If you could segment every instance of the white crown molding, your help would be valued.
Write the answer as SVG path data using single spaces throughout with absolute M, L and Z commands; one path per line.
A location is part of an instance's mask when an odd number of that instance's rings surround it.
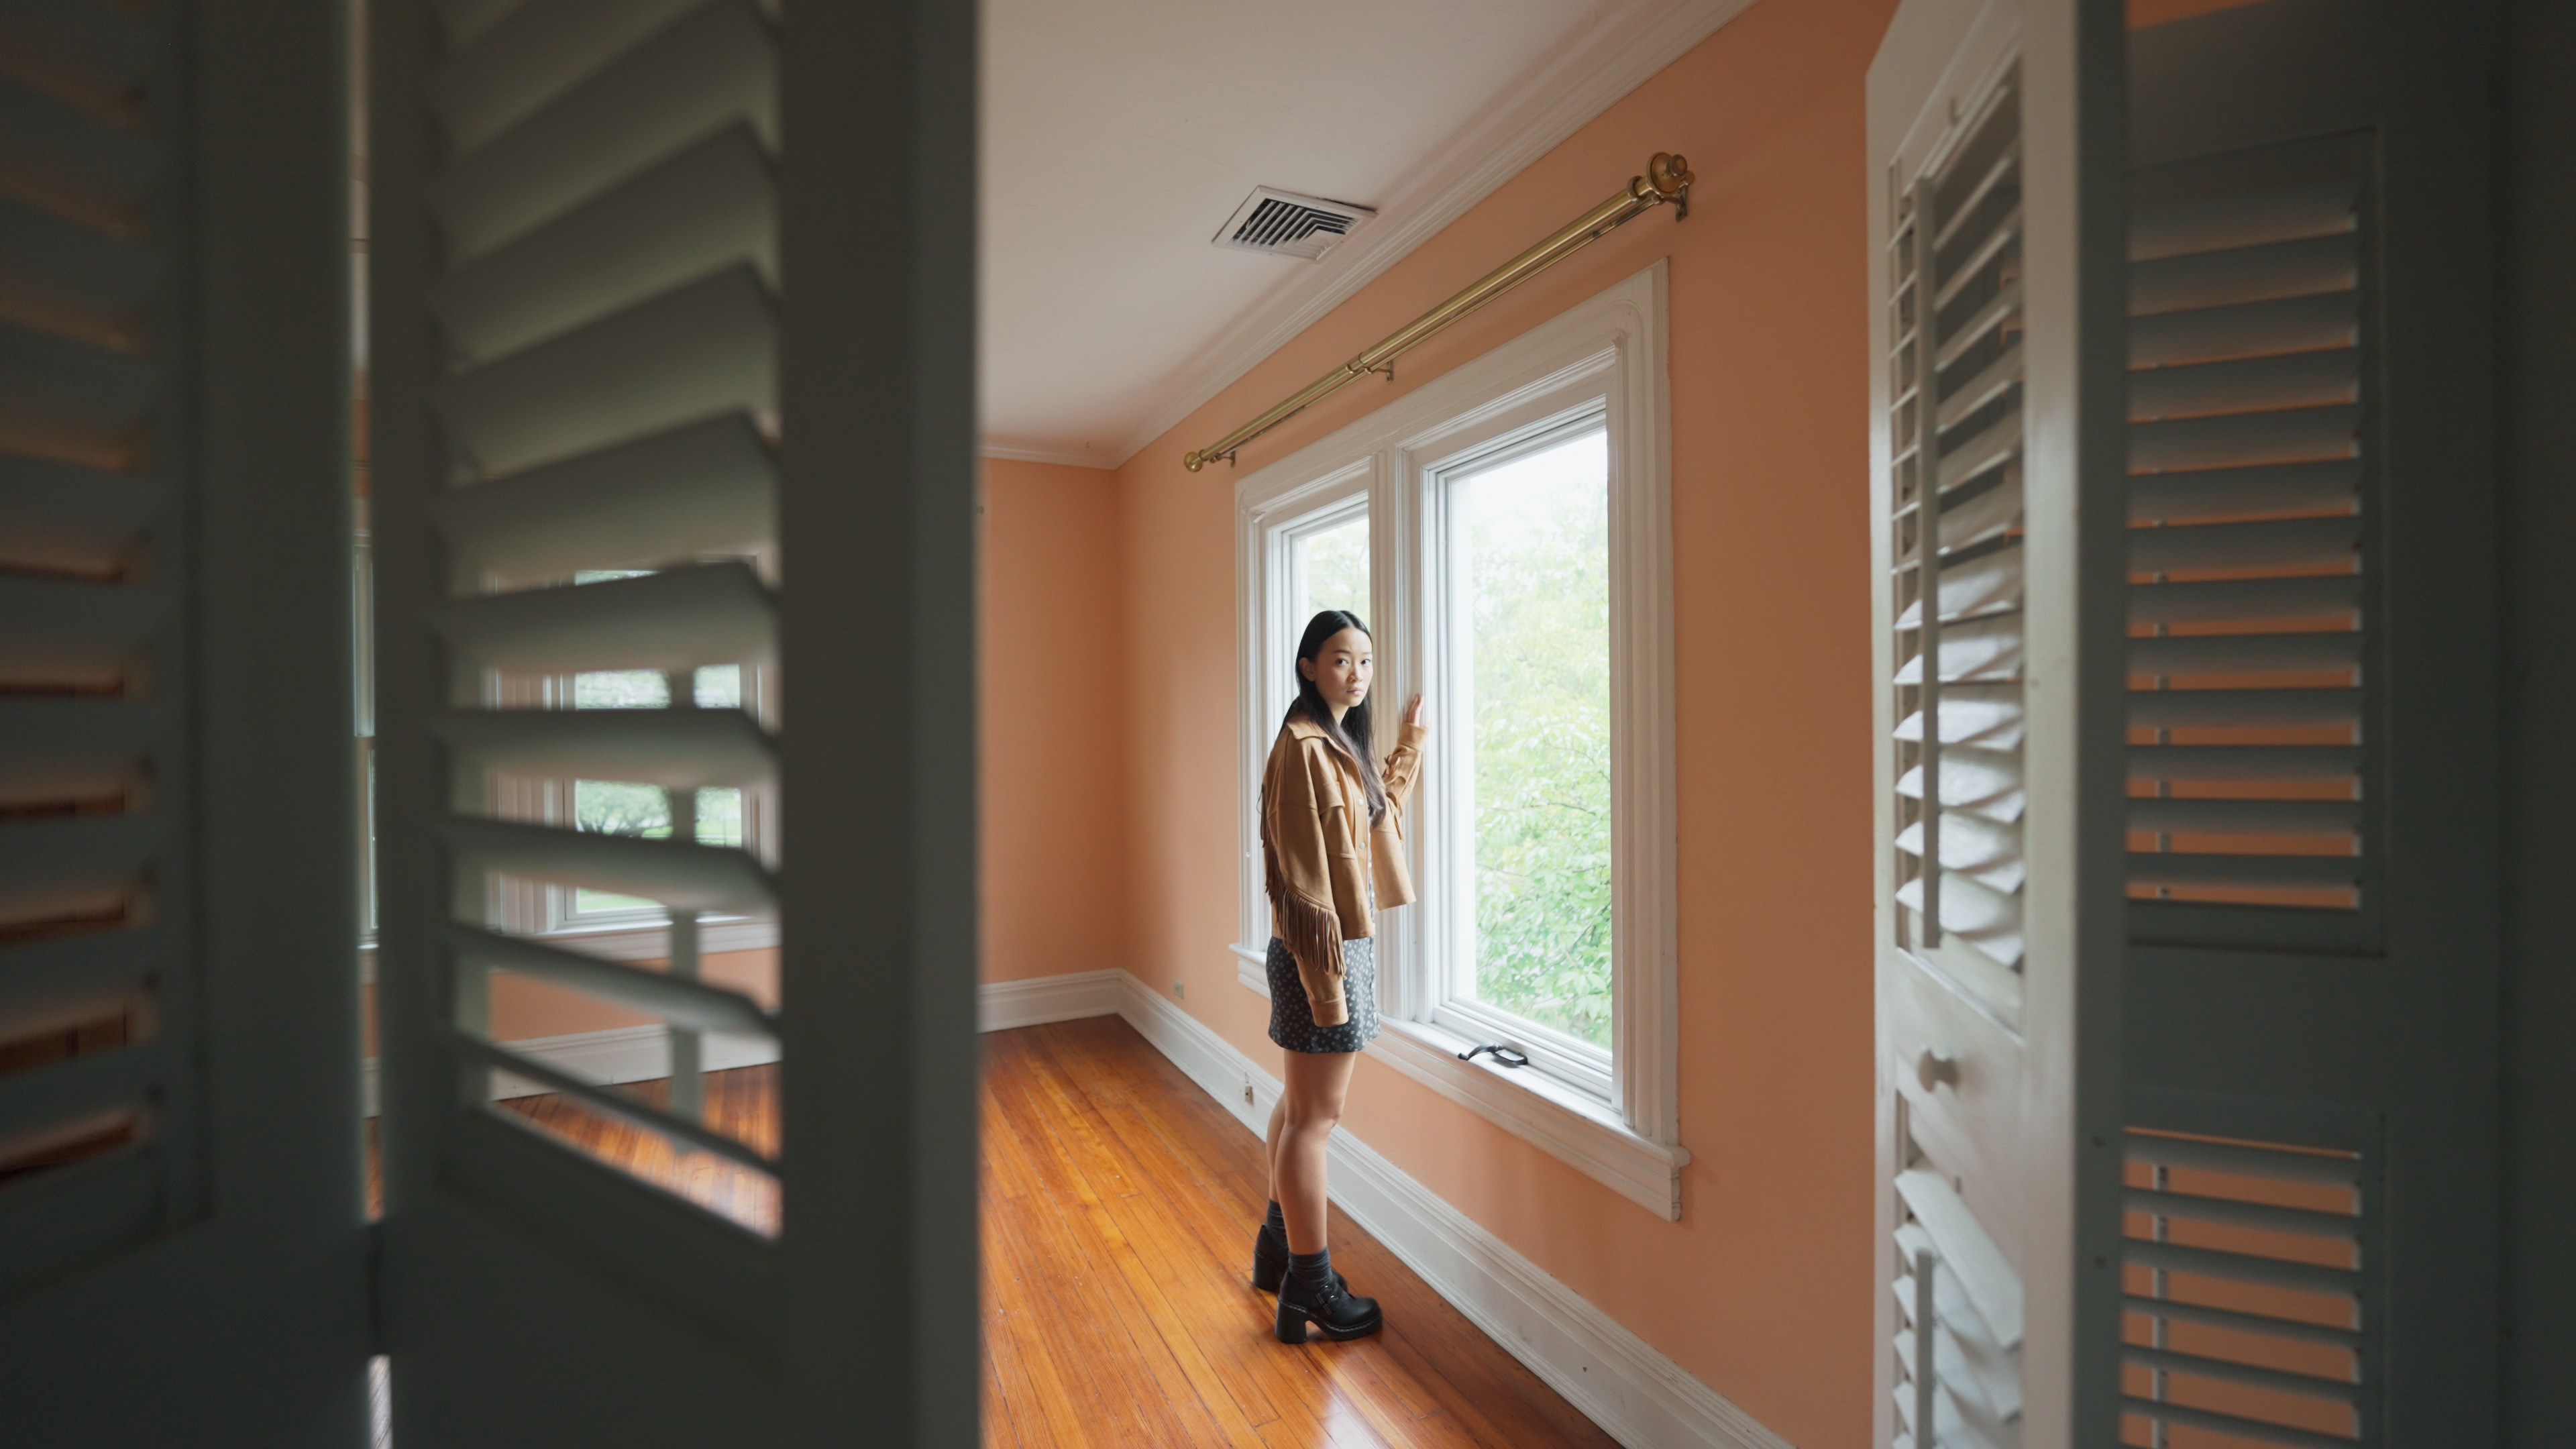
M 1114 459 L 1104 454 L 1074 449 L 1016 444 L 987 438 L 979 442 L 978 452 L 981 458 L 1079 467 L 1106 470 L 1115 469 L 1123 459 Z
M 1786 1440 L 1423 1186 L 1343 1127 L 1328 1146 L 1333 1201 L 1451 1305 L 1619 1443 L 1631 1449 L 1791 1449 Z M 1261 1135 L 1282 1087 L 1273 1077 L 1189 1013 L 1130 975 L 1122 975 L 1118 1013 L 1250 1131 Z
M 1126 440 L 1109 466 L 1120 467 L 1234 382 L 1606 109 L 1750 7 L 1755 0 L 1665 0 L 1622 11 L 1582 42 L 1558 52 L 1500 94 L 1497 101 L 1409 171 L 1413 180 L 1384 199 L 1377 221 L 1247 310 L 1176 371 L 1192 381 Z

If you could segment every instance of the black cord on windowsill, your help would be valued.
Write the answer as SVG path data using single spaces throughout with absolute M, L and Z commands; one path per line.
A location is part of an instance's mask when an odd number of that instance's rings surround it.
M 1529 1056 L 1517 1049 L 1506 1045 L 1490 1043 L 1475 1046 L 1471 1050 L 1457 1054 L 1459 1060 L 1471 1062 L 1479 1054 L 1491 1053 L 1498 1064 L 1508 1068 L 1520 1068 L 1529 1065 Z

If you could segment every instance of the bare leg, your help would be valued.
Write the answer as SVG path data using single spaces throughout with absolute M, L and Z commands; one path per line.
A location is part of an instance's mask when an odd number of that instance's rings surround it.
M 1270 1115 L 1265 1136 L 1265 1165 L 1267 1176 L 1267 1196 L 1269 1201 L 1276 1202 L 1280 1200 L 1278 1165 L 1280 1147 L 1284 1137 L 1287 1118 L 1287 1098 L 1284 1091 Z
M 1315 1253 L 1326 1249 L 1326 1145 L 1341 1116 L 1357 1053 L 1302 1053 L 1285 1051 L 1286 1087 L 1275 1119 L 1278 1145 L 1272 1168 L 1274 1188 L 1286 1222 L 1289 1246 L 1292 1253 Z

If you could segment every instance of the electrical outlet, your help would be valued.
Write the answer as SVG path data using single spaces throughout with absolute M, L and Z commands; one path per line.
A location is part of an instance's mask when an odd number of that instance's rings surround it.
M 1183 982 L 1176 979 L 1171 984 L 1171 994 L 1177 999 L 1185 999 L 1185 987 Z
M 1254 1105 L 1255 1101 L 1254 1087 L 1248 1075 L 1243 1078 L 1242 1091 L 1243 1099 L 1247 1106 Z

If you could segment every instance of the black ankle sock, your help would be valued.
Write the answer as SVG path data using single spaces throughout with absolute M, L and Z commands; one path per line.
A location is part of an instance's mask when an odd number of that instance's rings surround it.
M 1312 1254 L 1290 1253 L 1288 1264 L 1288 1275 L 1309 1290 L 1319 1290 L 1333 1279 L 1329 1248 Z
M 1266 1229 L 1285 1239 L 1285 1227 L 1284 1218 L 1280 1204 L 1274 1200 L 1269 1202 L 1264 1224 Z

